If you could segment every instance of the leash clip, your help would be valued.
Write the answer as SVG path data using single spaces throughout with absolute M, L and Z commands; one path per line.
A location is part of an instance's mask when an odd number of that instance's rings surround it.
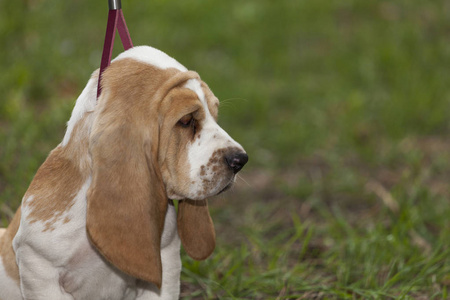
M 108 0 L 109 10 L 117 10 L 122 8 L 121 5 L 121 0 Z

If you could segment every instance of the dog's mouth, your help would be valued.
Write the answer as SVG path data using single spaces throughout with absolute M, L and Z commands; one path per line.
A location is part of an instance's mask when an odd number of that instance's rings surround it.
M 234 177 L 235 179 L 234 175 L 233 177 L 227 185 L 221 190 L 216 194 L 218 195 L 230 189 L 232 186 L 234 182 Z
M 226 191 L 231 188 L 232 184 L 233 183 L 229 183 L 229 184 L 225 186 L 222 190 L 217 193 L 217 195 L 218 195 Z

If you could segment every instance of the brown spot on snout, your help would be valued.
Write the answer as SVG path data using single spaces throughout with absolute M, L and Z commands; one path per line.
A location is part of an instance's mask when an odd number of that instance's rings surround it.
M 203 176 L 206 174 L 206 169 L 204 165 L 202 165 L 201 168 L 200 175 Z
M 242 152 L 242 150 L 236 147 L 228 147 L 224 148 L 221 148 L 214 151 L 206 165 L 201 166 L 200 173 L 202 185 L 202 190 L 201 194 L 205 195 L 210 193 L 215 190 L 222 189 L 226 186 L 219 186 L 221 185 L 225 185 L 230 183 L 234 175 L 233 170 L 229 166 L 226 159 L 228 154 L 238 152 Z

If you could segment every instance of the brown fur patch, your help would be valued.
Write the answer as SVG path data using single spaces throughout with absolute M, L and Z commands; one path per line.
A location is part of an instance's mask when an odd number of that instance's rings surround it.
M 51 152 L 49 156 L 37 172 L 28 190 L 24 197 L 24 205 L 31 209 L 27 217 L 30 223 L 40 221 L 44 223 L 44 231 L 54 230 L 54 223 L 61 219 L 65 211 L 71 208 L 74 204 L 73 200 L 83 183 L 83 178 L 80 172 L 79 167 L 72 159 L 67 158 L 64 154 L 65 149 L 59 146 Z M 33 197 L 31 201 L 27 200 L 29 197 Z
M 88 154 L 88 131 L 87 124 L 90 113 L 87 113 L 75 126 L 68 144 L 65 147 L 59 146 L 52 151 L 46 160 L 38 170 L 24 197 L 24 205 L 31 209 L 27 219 L 32 223 L 39 221 L 44 222 L 44 231 L 50 231 L 54 230 L 54 223 L 63 218 L 64 213 L 72 207 L 74 198 L 89 175 L 90 168 Z M 63 222 L 66 223 L 70 220 L 66 217 Z M 26 201 L 30 196 L 34 198 L 30 201 Z
M 15 253 L 13 249 L 12 242 L 19 228 L 21 215 L 21 211 L 20 206 L 8 227 L 5 231 L 0 237 L 0 255 L 7 274 L 19 284 L 20 284 L 20 280 L 18 267 L 16 261 Z

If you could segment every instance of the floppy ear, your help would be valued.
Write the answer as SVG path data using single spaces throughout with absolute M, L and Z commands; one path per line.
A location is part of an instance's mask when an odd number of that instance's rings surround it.
M 87 233 L 92 243 L 107 260 L 120 270 L 134 277 L 153 283 L 160 289 L 162 281 L 162 268 L 160 254 L 161 237 L 168 203 L 157 161 L 157 148 L 158 132 L 157 127 L 144 129 L 134 120 L 125 120 L 117 111 L 105 108 L 99 114 L 90 138 L 90 149 L 92 160 L 93 179 L 87 197 Z M 104 90 L 105 95 L 109 92 Z
M 207 200 L 186 200 L 179 201 L 177 221 L 178 232 L 184 248 L 189 256 L 196 260 L 203 260 L 210 256 L 215 247 L 215 232 L 213 223 L 209 213 Z

